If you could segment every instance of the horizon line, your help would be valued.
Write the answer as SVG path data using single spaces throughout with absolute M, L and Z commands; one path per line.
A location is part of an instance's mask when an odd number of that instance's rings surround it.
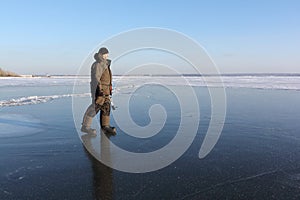
M 180 74 L 128 74 L 130 75 L 124 74 L 115 74 L 112 76 L 250 76 L 248 75 L 257 76 L 300 76 L 300 73 L 257 73 L 246 73 L 242 72 L 244 73 L 230 73 L 212 74 L 196 74 L 192 73 Z M 52 74 L 46 73 L 48 74 L 20 74 L 20 76 L 21 76 L 43 77 L 60 76 L 90 76 L 90 74 L 83 75 L 69 74 Z

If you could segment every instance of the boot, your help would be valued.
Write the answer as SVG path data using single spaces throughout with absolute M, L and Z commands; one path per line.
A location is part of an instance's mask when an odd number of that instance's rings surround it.
M 106 116 L 102 115 L 100 117 L 102 130 L 105 134 L 110 135 L 111 135 L 115 136 L 116 134 L 116 128 L 114 127 L 112 127 L 108 124 L 110 124 L 110 116 Z
M 96 130 L 91 128 L 87 128 L 86 126 L 82 125 L 81 130 L 81 132 L 84 132 L 90 134 L 92 136 L 96 136 L 97 135 Z
M 115 136 L 116 135 L 116 131 L 115 127 L 108 126 L 104 126 L 103 125 L 102 130 L 104 133 L 104 134 L 108 135 L 112 135 Z
M 92 135 L 96 135 L 96 130 L 91 128 L 90 129 L 92 122 L 93 118 L 89 116 L 86 114 L 85 114 L 83 119 L 82 128 L 81 126 L 81 131 Z

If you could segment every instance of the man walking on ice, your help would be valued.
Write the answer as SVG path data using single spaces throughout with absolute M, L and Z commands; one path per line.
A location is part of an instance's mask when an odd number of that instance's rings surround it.
M 92 120 L 100 110 L 100 123 L 102 131 L 106 134 L 115 135 L 116 133 L 116 129 L 110 126 L 110 115 L 111 103 L 110 96 L 112 93 L 112 74 L 110 68 L 111 60 L 108 59 L 109 52 L 107 48 L 103 47 L 94 55 L 95 61 L 91 67 L 91 83 L 90 81 L 91 91 L 92 103 L 87 109 L 84 115 L 82 124 L 81 131 L 92 135 L 96 135 L 96 130 L 91 128 Z

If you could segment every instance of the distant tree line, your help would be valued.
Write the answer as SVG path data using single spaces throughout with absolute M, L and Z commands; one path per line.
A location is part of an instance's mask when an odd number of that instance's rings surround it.
M 4 69 L 0 68 L 0 77 L 16 77 L 21 76 L 13 72 L 2 70 Z

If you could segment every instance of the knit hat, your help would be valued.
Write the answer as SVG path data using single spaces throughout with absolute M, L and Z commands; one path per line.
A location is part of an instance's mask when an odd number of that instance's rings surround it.
M 99 49 L 98 53 L 103 55 L 109 53 L 108 49 L 104 47 L 103 47 Z

